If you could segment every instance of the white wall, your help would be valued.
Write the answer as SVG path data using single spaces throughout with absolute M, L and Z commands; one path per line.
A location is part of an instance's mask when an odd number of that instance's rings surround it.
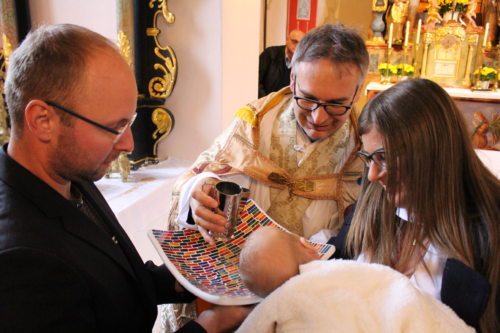
M 265 47 L 279 45 L 284 45 L 286 40 L 287 30 L 287 24 L 288 16 L 287 18 L 288 8 L 288 0 L 264 0 L 267 1 L 267 5 L 266 36 L 266 43 Z
M 233 117 L 234 112 L 247 103 L 257 98 L 258 92 L 258 62 L 260 39 L 260 21 L 261 5 L 260 1 L 252 0 L 222 0 L 222 119 L 222 123 L 224 127 L 228 125 Z
M 220 0 L 183 0 L 179 1 L 169 1 L 169 9 L 176 17 L 175 23 L 167 27 L 167 43 L 175 50 L 178 61 L 178 75 L 176 84 L 171 95 L 166 102 L 166 107 L 174 113 L 175 123 L 172 133 L 160 143 L 158 155 L 162 158 L 169 156 L 192 160 L 205 148 L 222 129 L 221 76 L 221 36 Z
M 257 97 L 259 41 L 261 2 L 253 0 L 169 0 L 169 9 L 176 17 L 175 24 L 163 27 L 167 42 L 174 50 L 177 56 L 179 69 L 177 82 L 172 94 L 166 101 L 166 106 L 175 116 L 175 125 L 171 134 L 159 144 L 159 158 L 173 157 L 192 160 L 205 149 L 230 121 L 235 110 Z M 106 36 L 111 39 L 116 39 L 116 13 L 114 0 L 31 0 L 30 5 L 33 24 L 48 23 L 73 23 L 85 26 Z
M 85 26 L 111 39 L 116 40 L 116 22 L 115 0 L 29 0 L 31 18 L 33 27 L 43 24 L 64 23 L 71 23 Z
M 159 149 L 159 157 L 173 156 L 179 158 L 192 160 L 203 150 L 207 148 L 213 140 L 231 121 L 233 113 L 241 106 L 252 100 L 257 98 L 258 83 L 258 67 L 260 16 L 260 2 L 253 0 L 181 0 L 169 2 L 169 9 L 178 17 L 168 32 L 170 44 L 174 49 L 178 57 L 179 69 L 177 83 L 166 104 L 175 116 L 175 126 L 170 136 L 161 143 Z

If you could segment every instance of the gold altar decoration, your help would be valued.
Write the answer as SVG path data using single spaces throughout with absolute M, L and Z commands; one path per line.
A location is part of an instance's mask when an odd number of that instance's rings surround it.
M 124 167 L 126 157 L 129 161 L 130 167 L 133 171 L 143 165 L 158 163 L 157 153 L 158 143 L 171 132 L 174 122 L 172 113 L 164 107 L 165 99 L 171 95 L 177 78 L 177 59 L 173 49 L 160 41 L 165 24 L 171 24 L 175 22 L 175 15 L 168 10 L 167 0 L 117 0 L 117 43 L 122 55 L 130 66 L 134 68 L 138 85 L 139 95 L 137 110 L 138 117 L 132 128 L 134 135 L 134 151 L 120 157 L 120 159 L 114 162 L 110 172 L 122 172 L 122 179 L 126 180 L 125 173 L 131 172 Z
M 121 0 L 116 1 L 117 11 L 117 40 L 116 42 L 119 49 L 120 53 L 129 66 L 133 68 L 134 64 L 133 35 L 133 1 Z M 114 178 L 119 177 L 123 182 L 127 182 L 130 174 L 130 162 L 126 153 L 121 153 L 116 160 L 113 161 L 106 174 L 106 178 Z
M 494 0 L 424 0 L 418 2 L 416 14 L 411 13 L 417 1 L 411 0 L 388 0 L 385 13 L 387 20 L 387 26 L 384 33 L 386 37 L 387 43 L 375 40 L 376 30 L 373 31 L 373 38 L 366 42 L 370 57 L 369 73 L 374 77 L 375 73 L 379 73 L 379 64 L 391 65 L 397 67 L 405 64 L 413 66 L 413 77 L 428 78 L 444 86 L 472 88 L 477 89 L 479 79 L 473 73 L 479 66 L 488 66 L 500 71 L 500 46 L 495 47 L 496 35 L 492 30 L 497 29 L 500 22 L 497 14 L 493 7 L 500 9 L 500 3 Z M 382 10 L 387 2 L 372 0 L 372 11 L 375 15 L 378 10 Z M 386 83 L 404 79 L 406 75 L 399 75 L 397 80 L 394 76 L 390 78 L 386 75 L 380 75 L 380 81 Z M 495 90 L 498 86 L 497 80 L 492 80 L 490 88 Z M 375 19 L 372 24 L 372 29 L 377 28 Z
M 15 4 L 15 0 L 0 0 L 0 30 L 1 36 L 0 59 L 0 129 L 0 145 L 2 145 L 8 141 L 10 136 L 9 120 L 7 106 L 5 102 L 3 93 L 6 71 L 8 64 L 9 58 L 15 48 L 18 44 L 18 39 L 17 18 Z
M 146 34 L 154 38 L 155 45 L 154 52 L 160 62 L 154 64 L 154 68 L 164 73 L 162 77 L 157 76 L 152 78 L 149 82 L 148 89 L 150 96 L 157 98 L 166 98 L 170 96 L 177 76 L 177 59 L 173 50 L 169 45 L 162 46 L 157 36 L 161 33 L 158 27 L 159 19 L 162 16 L 166 23 L 172 24 L 175 20 L 175 16 L 168 11 L 166 1 L 158 0 L 151 0 L 150 7 L 156 1 L 160 1 L 159 10 L 154 14 L 153 27 L 147 29 Z
M 124 32 L 124 31 L 120 30 L 118 33 L 118 39 L 117 41 L 120 52 L 123 57 L 126 61 L 129 66 L 132 67 L 133 63 L 132 57 L 132 53 L 131 44 L 127 36 Z
M 472 30 L 467 31 L 460 23 L 449 23 L 424 34 L 424 49 L 422 59 L 421 77 L 430 79 L 442 85 L 451 86 L 464 87 L 468 87 L 472 84 L 470 78 L 472 68 L 474 68 L 479 40 L 479 32 Z

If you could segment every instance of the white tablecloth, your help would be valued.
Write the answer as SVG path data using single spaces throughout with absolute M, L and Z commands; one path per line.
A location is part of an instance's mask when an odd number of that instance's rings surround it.
M 152 260 L 157 264 L 163 263 L 147 236 L 147 231 L 151 229 L 166 229 L 170 204 L 172 186 L 177 177 L 188 168 L 191 162 L 170 158 L 158 164 L 145 167 L 131 173 L 128 182 L 122 182 L 120 178 L 103 178 L 96 183 L 117 217 L 120 223 L 127 233 L 138 250 L 143 260 Z
M 476 152 L 481 160 L 490 170 L 496 177 L 500 179 L 500 151 L 486 150 L 476 150 Z

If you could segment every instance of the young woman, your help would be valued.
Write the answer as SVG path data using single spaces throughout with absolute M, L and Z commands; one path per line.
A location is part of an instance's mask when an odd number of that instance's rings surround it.
M 345 225 L 334 243 L 345 247 L 346 252 L 341 249 L 338 255 L 348 255 L 358 260 L 385 264 L 407 275 L 420 289 L 433 295 L 449 306 L 468 324 L 483 332 L 498 332 L 499 255 L 500 182 L 481 162 L 474 151 L 462 115 L 446 92 L 434 82 L 422 79 L 401 82 L 379 94 L 366 105 L 359 119 L 359 129 L 363 144 L 363 150 L 358 152 L 367 165 L 363 187 L 351 222 Z

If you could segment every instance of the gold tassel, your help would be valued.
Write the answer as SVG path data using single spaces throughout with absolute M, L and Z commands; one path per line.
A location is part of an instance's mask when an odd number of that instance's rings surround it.
M 248 106 L 245 106 L 236 111 L 235 116 L 241 119 L 249 124 L 254 128 L 257 124 L 257 117 L 255 113 L 255 110 Z

